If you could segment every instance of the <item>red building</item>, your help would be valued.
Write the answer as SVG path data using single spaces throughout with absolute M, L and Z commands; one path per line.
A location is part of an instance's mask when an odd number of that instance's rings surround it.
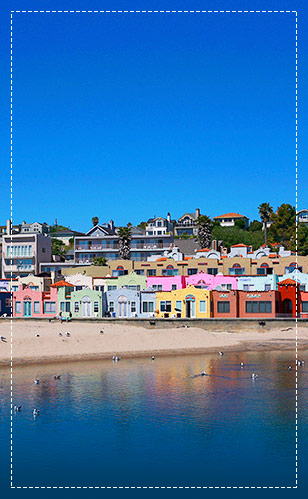
M 278 290 L 280 293 L 281 300 L 280 313 L 284 316 L 296 317 L 296 307 L 299 315 L 301 309 L 300 303 L 301 299 L 301 293 L 299 289 L 300 283 L 292 279 L 288 278 L 278 283 Z
M 238 302 L 239 318 L 275 318 L 280 309 L 280 292 L 272 290 L 259 292 L 260 291 L 252 292 L 248 292 L 239 290 L 238 293 Z
M 212 290 L 212 308 L 213 306 L 212 312 L 213 312 L 212 316 L 215 318 L 234 318 L 238 317 L 238 292 L 234 290 L 228 290 L 224 291 Z

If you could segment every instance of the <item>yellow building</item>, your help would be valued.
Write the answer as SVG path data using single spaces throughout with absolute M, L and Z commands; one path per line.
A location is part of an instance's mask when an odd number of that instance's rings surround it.
M 157 305 L 156 316 L 162 318 L 207 318 L 211 317 L 211 292 L 206 289 L 197 288 L 193 285 L 189 285 L 185 288 L 172 291 L 162 292 L 157 292 Z

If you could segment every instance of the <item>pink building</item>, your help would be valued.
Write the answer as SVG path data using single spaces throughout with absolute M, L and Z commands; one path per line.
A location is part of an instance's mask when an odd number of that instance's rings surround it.
M 40 318 L 38 317 L 52 318 L 57 315 L 57 288 L 50 288 L 51 291 L 45 292 L 34 290 L 29 287 L 24 285 L 20 285 L 19 291 L 13 292 L 13 317 L 22 317 L 29 318 L 27 317 Z
M 186 287 L 185 282 L 185 277 L 177 275 L 178 276 L 147 276 L 147 287 L 151 287 L 155 291 L 170 291 L 178 289 L 182 289 Z
M 185 277 L 186 285 L 187 287 L 190 283 L 195 286 L 203 286 L 210 290 L 212 290 L 219 286 L 224 289 L 228 289 L 237 290 L 237 278 L 234 276 L 227 276 L 220 274 L 213 275 L 205 273 L 201 271 L 202 272 Z

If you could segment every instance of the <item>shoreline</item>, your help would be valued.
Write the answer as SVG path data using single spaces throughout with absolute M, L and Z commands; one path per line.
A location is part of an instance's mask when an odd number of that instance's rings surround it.
M 257 327 L 235 331 L 231 329 L 211 331 L 206 330 L 191 323 L 188 328 L 181 326 L 165 328 L 148 328 L 127 324 L 67 323 L 63 324 L 34 321 L 30 323 L 25 320 L 14 324 L 12 351 L 13 355 L 12 362 L 13 367 L 32 365 L 112 359 L 113 354 L 126 359 L 133 358 L 145 358 L 153 355 L 158 357 L 193 355 L 212 353 L 222 350 L 226 352 L 262 351 L 271 350 L 294 350 L 294 355 L 296 347 L 295 324 L 283 328 L 281 324 L 264 330 Z M 0 341 L 0 367 L 10 367 L 11 362 L 10 358 L 11 346 L 9 325 L 1 322 L 0 327 L 0 334 L 6 337 L 6 341 Z M 308 348 L 308 327 L 298 326 L 298 350 Z M 65 335 L 67 331 L 71 332 L 69 338 Z M 103 334 L 99 334 L 101 329 L 105 330 Z

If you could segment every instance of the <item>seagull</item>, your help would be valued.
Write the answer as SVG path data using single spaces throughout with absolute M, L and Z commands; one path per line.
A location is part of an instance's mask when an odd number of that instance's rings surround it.
M 0 337 L 1 341 L 6 341 L 6 337 L 5 337 L 1 335 Z
M 71 336 L 69 332 L 67 332 L 65 333 L 67 337 L 70 337 Z
M 37 386 L 40 382 L 40 380 L 38 379 L 34 379 L 34 384 L 37 384 Z
M 62 336 L 62 332 L 58 332 L 58 335 L 61 336 Z
M 244 362 L 241 362 L 240 365 L 242 369 L 244 366 Z
M 253 379 L 257 379 L 258 378 L 258 374 L 252 373 L 251 378 Z
M 288 369 L 289 371 L 292 370 L 292 366 L 288 366 Z
M 40 414 L 40 410 L 35 408 L 34 410 L 33 408 L 33 414 L 32 412 L 33 416 L 34 417 L 35 417 L 39 415 Z
M 15 405 L 14 408 L 14 412 L 21 412 L 21 406 L 19 406 Z
M 206 376 L 206 372 L 205 371 L 201 372 L 200 376 L 201 375 L 202 376 Z
M 219 354 L 220 356 L 224 355 L 224 353 L 220 351 Z
M 100 334 L 104 334 L 104 331 L 102 330 L 99 331 Z
M 61 379 L 61 375 L 55 375 L 54 378 L 56 380 L 60 380 Z
M 155 356 L 153 356 L 151 358 L 153 362 L 155 360 Z
M 34 335 L 37 337 L 40 337 L 40 335 L 38 334 Z
M 298 365 L 300 366 L 304 366 L 305 365 L 305 361 L 298 361 Z

